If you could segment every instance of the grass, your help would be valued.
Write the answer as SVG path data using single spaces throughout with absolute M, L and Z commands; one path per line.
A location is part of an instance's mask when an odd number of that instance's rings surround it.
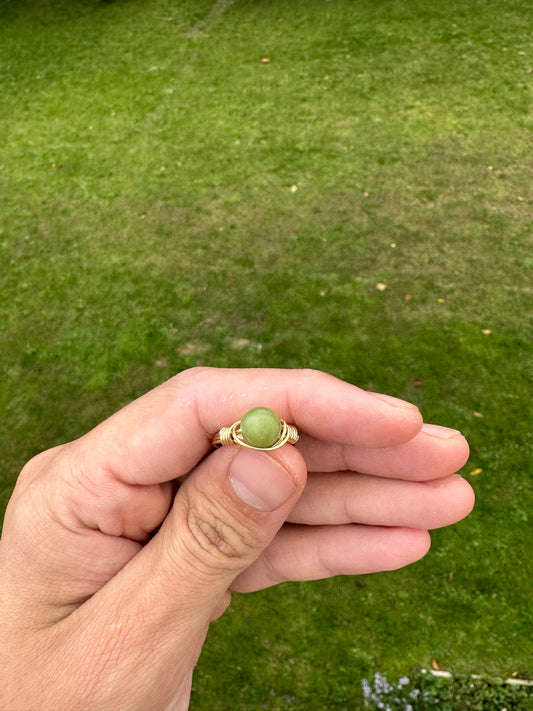
M 455 673 L 532 677 L 531 542 L 532 471 L 531 414 L 531 129 L 532 21 L 524 2 L 459 2 L 342 0 L 209 2 L 20 0 L 0 5 L 0 302 L 1 380 L 0 491 L 5 505 L 21 465 L 36 451 L 77 436 L 134 397 L 190 365 L 317 367 L 355 383 L 416 401 L 426 419 L 462 429 L 472 444 L 472 457 L 464 472 L 477 490 L 477 509 L 463 524 L 433 534 L 433 551 L 417 565 L 391 574 L 297 584 L 236 598 L 231 609 L 213 628 L 195 675 L 194 709 L 360 708 L 362 679 L 379 670 L 392 679 L 433 661 Z

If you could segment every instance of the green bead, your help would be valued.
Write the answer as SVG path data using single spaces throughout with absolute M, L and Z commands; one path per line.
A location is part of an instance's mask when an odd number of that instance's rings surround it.
M 241 420 L 241 431 L 244 441 L 252 447 L 263 448 L 271 447 L 279 438 L 281 430 L 281 421 L 277 414 L 268 408 L 264 407 L 255 407 L 244 414 Z

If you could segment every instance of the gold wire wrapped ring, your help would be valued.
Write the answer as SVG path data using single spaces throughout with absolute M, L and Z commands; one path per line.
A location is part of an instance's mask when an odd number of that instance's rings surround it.
M 223 427 L 212 437 L 212 443 L 214 447 L 237 445 L 254 450 L 269 451 L 279 448 L 288 443 L 295 444 L 300 437 L 296 426 L 289 424 L 267 408 L 257 407 L 247 412 L 241 419 L 229 427 Z

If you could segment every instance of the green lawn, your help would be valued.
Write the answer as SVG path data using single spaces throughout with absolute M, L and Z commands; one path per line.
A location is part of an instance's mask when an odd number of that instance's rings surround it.
M 433 534 L 433 549 L 422 562 L 396 573 L 285 586 L 235 599 L 230 611 L 214 626 L 195 676 L 192 709 L 360 709 L 362 701 L 361 680 L 379 670 L 393 680 L 433 661 L 457 674 L 533 677 L 532 440 L 532 134 L 533 16 L 529 3 L 511 0 L 436 3 L 432 0 L 182 0 L 39 0 L 3 0 L 0 6 L 0 407 L 0 491 L 3 508 L 22 464 L 36 451 L 78 436 L 132 398 L 190 365 L 314 367 L 418 403 L 426 419 L 461 429 L 471 442 L 472 457 L 464 472 L 477 490 L 476 510 L 463 524 Z

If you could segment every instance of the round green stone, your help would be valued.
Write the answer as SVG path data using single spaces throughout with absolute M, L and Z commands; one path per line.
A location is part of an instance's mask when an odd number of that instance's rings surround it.
M 241 431 L 244 441 L 252 447 L 263 448 L 271 447 L 278 440 L 281 430 L 281 423 L 280 419 L 276 413 L 268 408 L 264 407 L 255 407 L 244 414 L 241 420 Z

